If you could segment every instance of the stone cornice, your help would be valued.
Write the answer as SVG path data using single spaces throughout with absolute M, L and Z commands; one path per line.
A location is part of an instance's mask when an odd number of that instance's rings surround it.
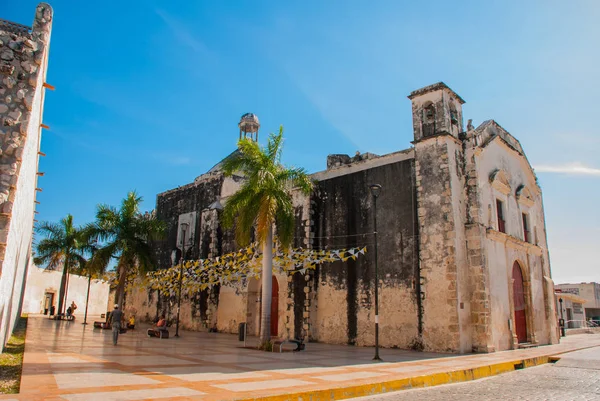
M 506 174 L 503 170 L 496 170 L 491 173 L 489 179 L 492 186 L 500 192 L 507 195 L 511 192 L 511 190 L 508 178 Z
M 504 243 L 508 247 L 515 249 L 517 249 L 536 256 L 541 256 L 543 252 L 542 248 L 538 246 L 524 241 L 520 239 L 505 233 L 503 233 L 491 228 L 486 228 L 486 237 L 497 242 Z
M 461 97 L 444 83 L 443 82 L 439 82 L 434 84 L 412 91 L 408 97 L 411 100 L 416 97 L 427 93 L 436 91 L 441 90 L 445 90 L 449 92 L 462 104 L 466 103 Z
M 411 141 L 411 144 L 418 145 L 430 140 L 431 139 L 447 138 L 451 138 L 458 146 L 462 147 L 462 142 L 456 138 L 452 135 L 444 132 L 445 133 L 438 133 L 430 136 L 424 137 L 419 140 L 413 141 Z

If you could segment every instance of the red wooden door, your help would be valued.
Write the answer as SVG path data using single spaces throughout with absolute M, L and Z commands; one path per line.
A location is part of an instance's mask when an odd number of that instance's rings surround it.
M 272 276 L 272 288 L 271 311 L 271 316 L 270 320 L 271 330 L 271 336 L 278 336 L 278 283 L 276 278 Z
M 512 272 L 513 280 L 513 292 L 515 316 L 515 329 L 519 343 L 527 342 L 527 332 L 526 307 L 524 289 L 522 272 L 520 267 L 517 262 L 514 263 Z

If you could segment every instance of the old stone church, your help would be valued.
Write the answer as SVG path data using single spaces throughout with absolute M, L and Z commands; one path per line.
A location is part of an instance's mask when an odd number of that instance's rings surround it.
M 271 335 L 301 337 L 320 342 L 369 346 L 374 344 L 374 304 L 375 268 L 373 212 L 377 214 L 380 342 L 381 346 L 455 352 L 489 352 L 518 348 L 520 343 L 547 344 L 558 342 L 541 188 L 518 140 L 491 119 L 474 128 L 470 121 L 463 129 L 462 98 L 442 82 L 411 92 L 414 139 L 412 148 L 380 156 L 372 154 L 329 155 L 326 170 L 313 174 L 315 191 L 309 198 L 295 193 L 296 223 L 295 246 L 316 249 L 333 249 L 367 245 L 368 251 L 364 257 L 320 265 L 314 272 L 290 276 L 274 274 Z M 219 219 L 221 209 L 243 178 L 223 176 L 219 163 L 189 184 L 157 195 L 156 216 L 168 224 L 168 239 L 156 246 L 160 268 L 172 267 L 181 255 L 182 244 L 186 259 L 211 258 L 236 250 L 232 231 L 222 229 Z M 183 300 L 180 319 L 183 328 L 236 333 L 240 322 L 247 322 L 250 334 L 259 334 L 260 282 L 252 278 L 235 284 L 216 286 Z M 153 318 L 159 313 L 175 314 L 177 304 L 150 291 L 134 290 L 129 299 L 139 317 Z M 246 113 L 240 123 L 240 134 L 257 138 L 259 123 L 255 115 Z M 383 186 L 375 208 L 369 185 L 376 183 Z M 180 227 L 183 223 L 189 228 L 184 240 Z

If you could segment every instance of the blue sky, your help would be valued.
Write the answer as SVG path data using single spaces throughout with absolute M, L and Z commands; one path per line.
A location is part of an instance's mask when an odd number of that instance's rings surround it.
M 536 171 L 543 190 L 553 278 L 557 282 L 600 281 L 600 156 L 598 109 L 600 49 L 600 1 L 466 1 L 462 2 L 354 1 L 250 2 L 228 1 L 109 1 L 96 3 L 60 0 L 51 2 L 55 12 L 47 81 L 57 89 L 47 94 L 43 121 L 52 128 L 44 133 L 41 149 L 48 154 L 41 162 L 39 220 L 56 221 L 71 212 L 79 225 L 93 220 L 96 203 L 118 204 L 128 191 L 135 189 L 145 198 L 144 209 L 152 209 L 158 193 L 190 182 L 236 148 L 238 118 L 245 112 L 256 112 L 262 123 L 260 142 L 283 123 L 286 134 L 285 163 L 306 167 L 311 173 L 325 168 L 327 154 L 365 152 L 381 154 L 408 148 L 412 139 L 411 107 L 407 95 L 413 90 L 442 80 L 466 100 L 463 111 L 465 119 L 473 118 L 475 126 L 491 117 L 519 139 Z M 31 25 L 37 0 L 2 1 L 0 18 Z

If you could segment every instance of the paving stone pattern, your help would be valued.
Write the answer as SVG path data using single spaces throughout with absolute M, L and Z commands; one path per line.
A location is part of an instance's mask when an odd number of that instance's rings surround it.
M 414 400 L 425 401 L 458 400 L 464 401 L 477 400 L 527 400 L 531 401 L 544 400 L 600 400 L 600 346 L 592 349 L 574 352 L 563 356 L 559 362 L 512 372 L 476 381 L 442 386 L 431 388 L 410 390 L 370 397 L 355 398 L 356 401 L 393 401 Z
M 0 400 L 115 400 L 156 399 L 240 400 L 283 395 L 290 400 L 289 394 L 304 393 L 303 400 L 309 392 L 321 391 L 323 395 L 336 388 L 358 388 L 366 394 L 381 383 L 497 364 L 511 364 L 516 360 L 546 356 L 592 346 L 600 347 L 600 334 L 569 336 L 559 345 L 489 354 L 469 354 L 465 355 L 439 354 L 393 349 L 382 349 L 380 353 L 385 363 L 372 362 L 374 348 L 357 347 L 316 343 L 308 343 L 306 350 L 301 352 L 264 352 L 243 348 L 236 335 L 180 331 L 181 337 L 165 339 L 147 338 L 144 324 L 120 336 L 117 347 L 112 344 L 112 334 L 110 330 L 95 329 L 90 325 L 84 327 L 78 319 L 73 322 L 49 320 L 46 316 L 29 316 L 20 395 L 0 395 Z M 547 394 L 555 391 L 550 387 L 544 387 L 544 378 L 540 376 L 534 379 Z M 595 359 L 580 357 L 577 363 L 595 364 Z M 501 385 L 495 385 L 490 393 L 494 396 L 501 395 Z M 582 373 L 579 377 L 581 384 L 590 382 Z M 251 338 L 250 342 L 258 343 L 257 338 Z M 481 385 L 472 381 L 474 388 Z M 526 373 L 535 372 L 531 367 Z M 438 399 L 454 399 L 446 396 Z M 486 399 L 479 396 L 471 399 Z M 565 365 L 564 369 L 574 369 Z

